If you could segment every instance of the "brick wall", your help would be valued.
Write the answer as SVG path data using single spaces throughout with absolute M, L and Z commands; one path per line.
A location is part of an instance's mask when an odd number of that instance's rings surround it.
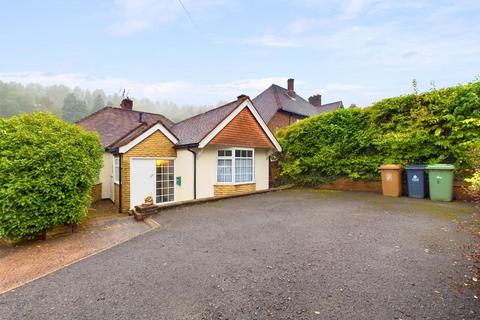
M 250 184 L 230 185 L 214 185 L 214 195 L 215 197 L 219 196 L 223 196 L 235 194 L 240 193 L 255 191 L 256 189 L 256 184 L 254 183 L 248 183 Z
M 102 199 L 102 184 L 100 183 L 94 186 L 91 191 L 92 203 L 98 201 Z
M 268 124 L 269 129 L 274 133 L 279 129 L 282 129 L 297 121 L 301 119 L 302 118 L 282 112 L 277 112 Z
M 122 175 L 122 212 L 127 212 L 130 208 L 130 159 L 133 157 L 155 157 L 159 158 L 164 157 L 176 157 L 176 151 L 172 142 L 159 131 L 156 131 L 140 143 L 126 153 L 122 155 L 122 161 L 121 165 Z M 119 199 L 116 196 L 115 199 Z
M 114 184 L 114 206 L 117 208 L 119 208 L 119 184 L 115 183 Z

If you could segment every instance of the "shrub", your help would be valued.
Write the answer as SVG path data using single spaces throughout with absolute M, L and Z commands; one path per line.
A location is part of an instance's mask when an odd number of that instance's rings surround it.
M 34 113 L 0 119 L 0 238 L 9 236 L 15 239 L 31 236 L 43 231 L 54 225 L 76 223 L 86 215 L 90 200 L 90 190 L 97 181 L 102 164 L 103 149 L 97 134 L 88 132 L 76 125 L 66 123 L 52 114 L 44 113 Z
M 307 184 L 313 184 L 339 177 L 347 177 L 355 179 L 374 179 L 378 177 L 378 166 L 383 163 L 396 163 L 404 165 L 410 163 L 451 163 L 455 165 L 459 175 L 470 174 L 475 157 L 470 151 L 480 144 L 480 81 L 445 89 L 435 90 L 418 95 L 414 94 L 386 99 L 364 109 L 356 108 L 329 112 L 302 120 L 278 132 L 277 136 L 283 149 L 283 156 L 280 162 L 281 180 Z

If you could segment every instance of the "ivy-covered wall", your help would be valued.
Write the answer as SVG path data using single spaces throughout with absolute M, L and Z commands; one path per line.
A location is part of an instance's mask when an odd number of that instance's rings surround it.
M 378 166 L 383 163 L 413 164 L 418 163 L 453 163 L 456 167 L 458 176 L 470 174 L 475 159 L 474 150 L 480 148 L 480 82 L 476 81 L 468 84 L 416 94 L 406 95 L 382 100 L 369 107 L 364 108 L 344 109 L 322 114 L 302 120 L 278 132 L 277 136 L 283 148 L 283 154 L 280 161 L 281 171 L 280 179 L 286 181 L 307 184 L 319 183 L 340 177 L 347 177 L 355 179 L 378 179 Z

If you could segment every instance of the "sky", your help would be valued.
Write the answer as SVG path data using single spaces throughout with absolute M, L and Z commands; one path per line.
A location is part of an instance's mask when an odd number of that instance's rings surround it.
M 412 92 L 412 80 L 416 79 L 421 91 L 464 83 L 478 79 L 480 72 L 480 0 L 393 1 L 385 0 L 288 0 L 264 1 L 242 0 L 154 0 L 12 1 L 2 0 L 0 15 L 0 80 L 24 83 L 59 84 L 86 89 L 102 89 L 111 94 L 126 88 L 131 97 L 174 102 L 180 104 L 208 105 L 233 100 L 240 94 L 247 94 L 253 98 L 273 83 L 286 87 L 287 78 L 295 78 L 295 92 L 306 98 L 314 94 L 322 94 L 323 103 L 340 100 L 347 106 L 353 103 L 364 107 L 383 98 Z

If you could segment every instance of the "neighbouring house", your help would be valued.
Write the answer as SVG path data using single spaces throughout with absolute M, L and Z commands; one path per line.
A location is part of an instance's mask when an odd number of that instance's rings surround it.
M 162 115 L 133 110 L 133 101 L 127 98 L 123 100 L 120 107 L 106 107 L 79 121 L 78 124 L 88 130 L 98 132 L 105 151 L 103 158 L 104 164 L 99 181 L 92 193 L 97 197 L 103 199 L 111 199 L 121 212 L 127 212 L 135 206 L 142 204 L 147 196 L 152 196 L 156 204 L 168 203 L 265 189 L 269 188 L 269 156 L 276 151 L 282 151 L 280 146 L 248 96 L 242 95 L 232 102 L 180 122 L 174 123 Z
M 306 100 L 296 93 L 294 89 L 294 79 L 288 79 L 287 89 L 277 85 L 273 84 L 268 88 L 253 99 L 253 103 L 268 126 L 271 131 L 275 132 L 301 119 L 321 113 L 335 110 L 343 107 L 342 101 L 338 101 L 326 104 L 322 104 L 321 95 L 315 95 Z

